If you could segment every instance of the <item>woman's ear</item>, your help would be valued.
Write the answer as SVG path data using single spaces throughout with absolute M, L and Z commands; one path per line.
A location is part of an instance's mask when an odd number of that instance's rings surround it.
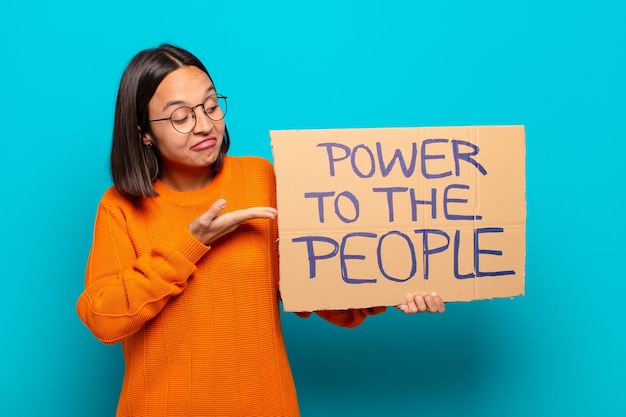
M 139 126 L 138 125 L 138 130 L 142 141 L 145 146 L 151 146 L 153 145 L 153 141 L 151 135 L 147 132 L 143 131 L 141 127 Z

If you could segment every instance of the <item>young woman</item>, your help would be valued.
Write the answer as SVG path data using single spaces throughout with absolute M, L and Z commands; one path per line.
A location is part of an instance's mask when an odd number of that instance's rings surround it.
M 98 339 L 105 343 L 122 342 L 126 367 L 117 416 L 298 416 L 296 393 L 280 327 L 275 180 L 271 163 L 259 157 L 226 157 L 230 141 L 224 118 L 227 110 L 226 97 L 220 94 L 203 64 L 189 52 L 170 45 L 142 51 L 132 59 L 121 79 L 116 106 L 111 162 L 114 186 L 105 192 L 97 209 L 93 241 L 85 277 L 85 289 L 77 302 L 77 313 Z M 326 320 L 346 328 L 360 325 L 366 317 L 386 310 L 379 308 L 316 312 Z M 407 295 L 407 303 L 398 307 L 406 313 L 444 311 L 444 302 L 435 294 Z

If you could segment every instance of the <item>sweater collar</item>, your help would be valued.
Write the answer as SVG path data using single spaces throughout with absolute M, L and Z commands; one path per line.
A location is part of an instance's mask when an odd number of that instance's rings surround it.
M 178 191 L 171 188 L 166 185 L 158 178 L 154 183 L 154 189 L 158 194 L 158 198 L 171 203 L 182 206 L 190 206 L 207 203 L 211 204 L 222 197 L 224 184 L 226 184 L 230 176 L 230 157 L 226 155 L 222 169 L 215 176 L 209 185 L 201 189 L 194 191 Z

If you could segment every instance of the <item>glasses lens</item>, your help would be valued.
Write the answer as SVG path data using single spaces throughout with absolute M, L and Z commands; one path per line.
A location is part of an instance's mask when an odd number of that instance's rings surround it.
M 172 113 L 171 118 L 171 122 L 174 128 L 179 132 L 184 134 L 192 131 L 195 125 L 195 115 L 192 109 L 188 107 L 182 107 L 177 109 Z
M 204 104 L 205 114 L 211 119 L 215 121 L 221 120 L 225 117 L 227 110 L 227 103 L 225 98 L 217 95 L 213 95 L 208 97 Z

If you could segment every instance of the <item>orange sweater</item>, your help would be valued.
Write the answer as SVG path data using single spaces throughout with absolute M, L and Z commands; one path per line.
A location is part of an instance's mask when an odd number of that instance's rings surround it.
M 278 283 L 277 224 L 274 220 L 259 219 L 248 221 L 209 247 L 196 240 L 188 231 L 188 225 L 220 197 L 227 200 L 226 211 L 255 206 L 275 206 L 275 179 L 271 164 L 265 159 L 253 157 L 227 157 L 223 169 L 205 189 L 192 192 L 177 192 L 156 181 L 155 187 L 159 197 L 144 199 L 135 206 L 111 187 L 103 196 L 97 211 L 93 241 L 85 278 L 85 289 L 77 303 L 77 313 L 98 339 L 106 343 L 122 342 L 126 367 L 117 416 L 298 416 L 298 403 L 280 326 Z M 343 312 L 320 312 L 321 316 L 336 324 L 348 327 L 358 326 L 372 310 L 350 310 Z

